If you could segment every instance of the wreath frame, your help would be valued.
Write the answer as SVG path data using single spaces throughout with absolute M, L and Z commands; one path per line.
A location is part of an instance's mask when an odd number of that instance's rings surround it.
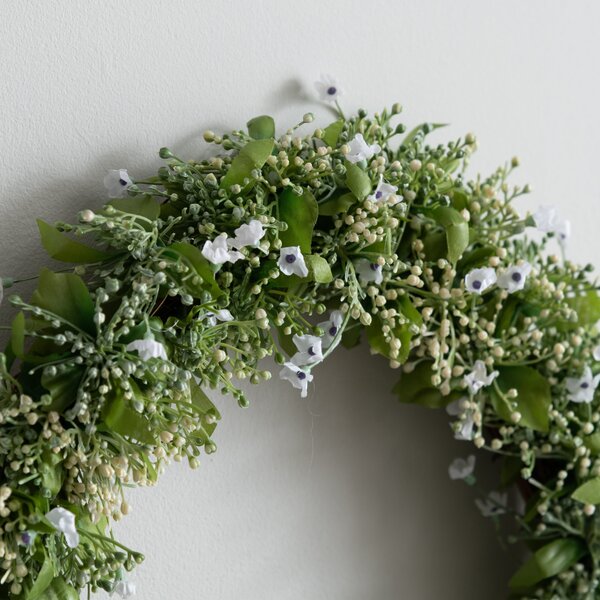
M 498 455 L 502 461 L 502 484 L 519 488 L 525 509 L 509 509 L 504 491 L 476 500 L 483 514 L 495 520 L 511 512 L 519 528 L 510 541 L 526 541 L 532 553 L 508 583 L 511 597 L 593 599 L 600 585 L 600 522 L 594 508 L 600 501 L 600 414 L 596 388 L 600 379 L 600 301 L 590 265 L 580 267 L 547 251 L 555 237 L 563 249 L 570 227 L 548 206 L 521 219 L 512 203 L 530 188 L 509 185 L 508 177 L 519 162 L 515 157 L 488 177 L 466 180 L 464 174 L 477 143 L 472 133 L 445 145 L 429 146 L 426 136 L 443 125 L 425 122 L 407 133 L 404 124 L 392 124 L 402 110 L 398 103 L 370 117 L 362 110 L 347 119 L 338 102 L 339 86 L 326 78 L 316 85 L 323 99 L 333 102 L 335 121 L 302 136 L 296 130 L 314 121 L 311 112 L 279 138 L 271 116 L 251 118 L 246 129 L 222 135 L 205 131 L 204 140 L 223 149 L 207 160 L 182 160 L 165 147 L 159 153 L 167 162 L 154 177 L 133 181 L 125 169 L 110 171 L 104 180 L 111 199 L 101 211 L 81 210 L 78 224 L 38 222 L 42 243 L 51 258 L 77 266 L 56 272 L 42 269 L 33 298 L 9 297 L 17 311 L 7 348 L 0 356 L 0 556 L 2 560 L 1 595 L 22 600 L 72 600 L 101 588 L 127 598 L 136 590 L 125 574 L 144 558 L 113 538 L 109 522 L 128 513 L 123 487 L 154 484 L 168 461 L 186 459 L 196 469 L 201 451 L 214 453 L 213 433 L 221 414 L 202 388 L 220 389 L 246 407 L 248 401 L 233 380 L 265 381 L 272 375 L 258 364 L 269 355 L 282 365 L 280 374 L 305 396 L 315 368 L 341 343 L 352 348 L 361 338 L 403 373 L 394 390 L 401 401 L 449 410 L 455 436 Z M 474 455 L 451 463 L 449 477 L 474 485 Z M 3 277 L 0 291 L 12 287 L 25 279 Z M 544 234 L 535 242 L 523 233 L 534 226 Z

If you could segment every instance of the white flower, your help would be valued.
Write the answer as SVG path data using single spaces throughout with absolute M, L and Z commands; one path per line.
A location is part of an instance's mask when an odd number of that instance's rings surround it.
M 565 219 L 559 219 L 556 224 L 555 228 L 555 232 L 558 237 L 559 243 L 564 244 L 570 236 L 571 232 L 571 224 L 569 220 Z
M 243 224 L 234 231 L 236 237 L 227 239 L 228 246 L 239 250 L 240 248 L 248 246 L 251 247 L 256 247 L 264 236 L 266 232 L 265 231 L 262 223 L 258 219 L 253 219 L 247 224 Z
M 301 366 L 319 362 L 323 360 L 322 347 L 322 338 L 310 335 L 293 335 L 293 341 L 298 351 L 290 361 L 296 365 Z
M 465 277 L 465 283 L 466 289 L 470 292 L 480 294 L 488 288 L 496 283 L 497 278 L 495 270 L 489 267 L 479 268 L 470 271 Z
M 327 349 L 333 342 L 335 338 L 338 334 L 343 323 L 344 319 L 343 313 L 338 310 L 330 312 L 329 320 L 318 324 L 319 327 L 325 331 L 322 337 L 322 346 Z
M 594 377 L 589 366 L 586 366 L 583 374 L 580 378 L 566 378 L 566 387 L 570 394 L 570 400 L 577 403 L 589 403 L 593 400 L 596 388 L 600 382 L 600 373 Z
M 482 387 L 489 386 L 499 374 L 498 371 L 494 371 L 488 375 L 485 363 L 481 360 L 477 360 L 474 364 L 471 372 L 464 377 L 464 384 L 469 390 L 471 394 L 476 394 Z
M 600 361 L 600 344 L 593 349 L 593 357 L 596 361 Z
M 226 322 L 233 321 L 234 317 L 228 309 L 222 309 L 215 312 L 206 312 L 205 316 L 208 325 L 214 327 L 217 323 L 217 321 Z
M 463 480 L 469 478 L 473 473 L 475 465 L 476 459 L 474 455 L 470 455 L 466 460 L 461 458 L 456 458 L 449 466 L 448 473 L 449 471 L 449 477 L 453 480 Z
M 555 233 L 562 244 L 570 236 L 570 223 L 568 220 L 560 218 L 555 207 L 549 206 L 540 206 L 537 211 L 533 214 L 533 219 L 538 230 L 545 233 Z
M 357 163 L 363 160 L 368 160 L 381 151 L 381 147 L 377 144 L 370 145 L 366 143 L 362 134 L 356 134 L 356 136 L 348 143 L 349 151 L 344 157 L 351 163 Z
M 228 249 L 227 233 L 221 233 L 212 241 L 206 241 L 202 250 L 202 254 L 211 264 L 220 265 L 229 262 L 234 263 L 243 257 L 243 255 L 237 251 Z
M 497 282 L 500 287 L 507 290 L 510 293 L 522 290 L 524 288 L 527 276 L 529 275 L 532 269 L 531 265 L 527 262 L 522 263 L 524 264 L 509 267 L 505 272 L 498 276 Z
M 75 548 L 79 545 L 79 535 L 75 526 L 75 515 L 70 511 L 62 507 L 56 507 L 44 515 L 56 529 L 64 534 L 65 540 L 68 547 Z
M 168 360 L 167 354 L 165 348 L 161 343 L 156 341 L 152 336 L 148 336 L 143 339 L 134 340 L 127 345 L 125 349 L 129 352 L 136 351 L 142 360 L 146 361 L 153 358 L 159 358 L 164 360 Z
M 394 204 L 398 203 L 399 199 L 396 193 L 398 189 L 397 186 L 394 186 L 388 183 L 384 182 L 383 175 L 381 175 L 377 186 L 374 192 L 368 198 L 370 201 L 378 203 L 387 201 L 389 198 L 393 205 Z
M 122 580 L 117 582 L 111 595 L 118 594 L 122 599 L 126 599 L 136 594 L 136 587 L 135 583 Z
M 470 413 L 465 415 L 463 419 L 460 422 L 460 427 L 455 433 L 455 439 L 461 441 L 470 441 L 473 439 L 473 435 L 474 421 L 473 417 Z
M 280 249 L 280 257 L 278 261 L 279 270 L 286 275 L 292 275 L 294 274 L 304 278 L 308 275 L 308 269 L 305 263 L 304 257 L 298 246 L 292 246 L 288 247 L 284 247 Z
M 126 197 L 128 188 L 133 184 L 126 169 L 119 169 L 117 170 L 109 170 L 104 178 L 103 182 L 110 198 L 117 198 Z
M 283 368 L 280 372 L 280 378 L 288 381 L 292 384 L 294 388 L 301 390 L 301 397 L 304 398 L 307 396 L 307 391 L 308 383 L 313 380 L 313 375 L 309 372 L 291 362 L 285 362 Z
M 356 271 L 362 284 L 373 282 L 378 285 L 383 281 L 383 274 L 381 265 L 372 262 L 366 259 L 359 259 L 355 264 Z
M 492 517 L 501 515 L 506 512 L 507 498 L 507 494 L 494 491 L 492 491 L 485 500 L 477 499 L 475 500 L 477 506 L 484 517 Z
M 343 95 L 343 92 L 334 78 L 329 75 L 322 74 L 319 81 L 316 81 L 314 85 L 318 92 L 321 100 L 333 102 Z

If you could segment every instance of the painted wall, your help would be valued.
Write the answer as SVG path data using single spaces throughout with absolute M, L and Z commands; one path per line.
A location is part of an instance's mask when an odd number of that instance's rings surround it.
M 190 158 L 206 151 L 199 134 L 208 127 L 217 131 L 240 126 L 255 114 L 273 113 L 282 130 L 312 109 L 322 124 L 332 117 L 315 100 L 311 82 L 323 71 L 336 75 L 345 86 L 344 106 L 349 112 L 361 106 L 374 110 L 398 100 L 405 105 L 406 122 L 437 121 L 453 123 L 437 139 L 476 131 L 481 144 L 472 169 L 488 170 L 517 153 L 524 164 L 514 180 L 533 183 L 536 192 L 520 204 L 523 212 L 545 202 L 558 205 L 573 221 L 572 257 L 595 262 L 600 247 L 597 179 L 600 90 L 598 68 L 600 3 L 589 1 L 507 0 L 503 2 L 449 1 L 220 1 L 26 1 L 15 4 L 3 1 L 0 25 L 0 274 L 34 274 L 46 261 L 38 245 L 34 217 L 69 220 L 80 208 L 100 206 L 104 169 L 126 166 L 135 177 L 151 173 L 158 164 L 156 152 L 163 144 Z M 195 472 L 175 465 L 155 489 L 132 492 L 133 514 L 118 527 L 123 540 L 147 553 L 147 561 L 135 575 L 140 599 L 302 600 L 429 599 L 472 600 L 504 598 L 503 583 L 513 565 L 496 543 L 492 524 L 478 519 L 471 490 L 447 480 L 446 469 L 451 458 L 471 451 L 451 439 L 445 416 L 397 404 L 387 392 L 398 376 L 364 350 L 340 351 L 317 373 L 315 391 L 305 402 L 278 380 L 250 392 L 252 406 L 243 412 L 228 398 L 217 399 L 225 416 L 216 436 L 220 450 Z M 493 466 L 481 467 L 492 478 Z M 0 321 L 9 315 L 3 306 Z

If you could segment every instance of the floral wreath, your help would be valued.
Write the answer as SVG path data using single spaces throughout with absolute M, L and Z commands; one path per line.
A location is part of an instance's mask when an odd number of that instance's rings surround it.
M 232 394 L 242 408 L 249 403 L 235 381 L 259 382 L 272 376 L 260 363 L 270 355 L 280 366 L 279 375 L 306 397 L 316 367 L 340 344 L 352 348 L 362 339 L 402 374 L 394 390 L 400 401 L 447 409 L 455 437 L 493 453 L 501 462 L 501 486 L 476 500 L 483 514 L 497 522 L 503 514 L 514 517 L 517 527 L 509 542 L 524 541 L 532 552 L 508 583 L 513 598 L 597 598 L 600 578 L 600 521 L 594 509 L 600 501 L 600 410 L 596 391 L 600 378 L 600 300 L 588 266 L 581 268 L 547 249 L 557 242 L 563 253 L 570 226 L 549 206 L 521 218 L 513 202 L 530 189 L 507 183 L 519 160 L 513 159 L 486 178 L 467 179 L 464 173 L 477 141 L 472 134 L 444 145 L 428 145 L 425 136 L 442 125 L 425 123 L 406 133 L 404 124 L 393 124 L 402 108 L 397 104 L 370 117 L 362 110 L 348 119 L 339 106 L 340 87 L 326 76 L 316 86 L 322 98 L 331 102 L 337 117 L 330 125 L 303 134 L 299 130 L 314 120 L 311 113 L 277 139 L 273 118 L 261 115 L 231 134 L 204 133 L 205 141 L 221 147 L 209 160 L 182 160 L 164 147 L 159 154 L 167 162 L 154 177 L 133 181 L 125 169 L 110 171 L 104 181 L 111 199 L 101 211 L 81 210 L 78 224 L 38 222 L 43 246 L 53 259 L 77 265 L 55 272 L 43 268 L 30 301 L 13 294 L 9 302 L 17 309 L 6 350 L 0 357 L 0 548 L 2 597 L 29 600 L 72 600 L 101 588 L 127 599 L 136 589 L 126 575 L 144 557 L 115 540 L 109 523 L 129 513 L 124 488 L 154 484 L 166 464 L 185 459 L 196 469 L 202 454 L 216 451 L 213 435 L 220 414 L 204 389 Z M 452 462 L 449 477 L 475 485 L 474 455 Z M 2 278 L 5 290 L 25 279 Z M 530 226 L 543 233 L 527 238 Z

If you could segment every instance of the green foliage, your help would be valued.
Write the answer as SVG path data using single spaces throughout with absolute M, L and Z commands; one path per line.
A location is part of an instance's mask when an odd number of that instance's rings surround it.
M 46 223 L 42 220 L 38 218 L 37 222 L 43 247 L 51 258 L 60 261 L 74 263 L 93 263 L 105 261 L 114 255 L 88 246 L 70 238 L 56 228 Z
M 600 504 L 600 477 L 596 477 L 587 481 L 578 487 L 572 494 L 572 498 L 586 504 L 594 504 L 592 505 Z
M 372 184 L 370 179 L 366 172 L 357 165 L 346 161 L 346 185 L 358 200 L 361 201 L 365 199 L 367 195 L 371 194 L 372 190 Z
M 469 229 L 468 224 L 458 211 L 449 207 L 438 207 L 432 214 L 433 218 L 445 229 L 446 243 L 446 254 L 449 261 L 454 264 L 456 264 L 469 244 Z
M 243 184 L 245 179 L 249 179 L 253 170 L 261 168 L 271 154 L 274 146 L 274 139 L 259 139 L 250 142 L 243 147 L 233 161 L 226 175 L 222 178 L 220 188 L 227 189 L 236 184 L 240 185 Z
M 293 246 L 299 246 L 302 252 L 310 255 L 312 238 L 314 227 L 317 220 L 319 208 L 313 194 L 309 190 L 305 190 L 301 196 L 296 194 L 292 189 L 288 187 L 279 195 L 278 202 L 278 206 L 279 218 L 287 224 L 287 229 L 280 234 L 280 239 L 284 247 Z
M 252 119 L 247 123 L 248 131 L 250 137 L 256 140 L 270 139 L 275 137 L 275 124 L 273 118 L 267 115 L 259 116 Z

